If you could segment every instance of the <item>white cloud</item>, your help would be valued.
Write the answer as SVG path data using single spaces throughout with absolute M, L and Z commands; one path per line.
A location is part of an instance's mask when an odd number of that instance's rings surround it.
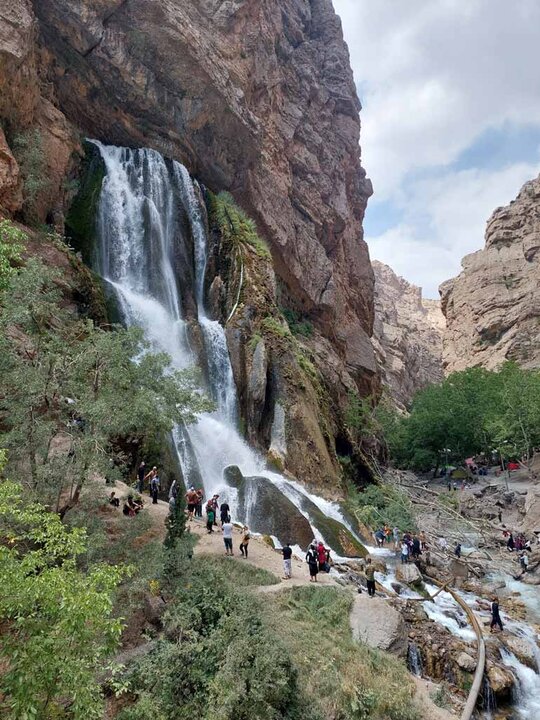
M 540 3 L 535 0 L 406 0 L 335 0 L 336 9 L 341 14 L 355 74 L 364 104 L 362 142 L 364 162 L 379 198 L 390 197 L 410 169 L 450 163 L 487 128 L 501 126 L 504 122 L 527 123 L 540 122 L 540 83 L 536 58 L 539 41 Z
M 540 158 L 536 162 L 515 164 L 493 173 L 476 169 L 447 174 L 435 180 L 421 181 L 411 186 L 402 198 L 405 215 L 402 222 L 379 236 L 367 239 L 372 257 L 388 264 L 400 275 L 423 287 L 425 297 L 438 297 L 437 289 L 441 282 L 459 273 L 462 256 L 481 248 L 486 223 L 495 208 L 513 200 L 523 183 L 540 173 Z M 426 222 L 426 208 L 430 212 Z

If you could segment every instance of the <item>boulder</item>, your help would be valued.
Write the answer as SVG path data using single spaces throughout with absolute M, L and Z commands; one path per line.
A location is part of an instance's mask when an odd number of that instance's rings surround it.
M 501 639 L 505 647 L 518 658 L 519 661 L 534 670 L 538 672 L 538 666 L 534 650 L 531 644 L 525 639 L 514 636 L 503 636 Z
M 401 564 L 396 567 L 396 579 L 408 585 L 414 585 L 422 583 L 422 576 L 416 565 L 412 564 Z
M 350 616 L 350 621 L 353 637 L 356 641 L 364 643 L 371 647 L 396 654 L 400 657 L 406 657 L 408 646 L 408 637 L 405 623 L 401 614 L 382 598 L 369 596 L 362 594 L 355 597 Z
M 475 671 L 477 664 L 476 660 L 467 653 L 462 651 L 459 654 L 456 659 L 456 662 L 461 669 L 467 672 L 471 673 Z
M 494 694 L 500 699 L 509 697 L 513 688 L 515 683 L 515 679 L 511 671 L 504 667 L 494 664 L 490 664 L 487 671 L 487 675 L 489 683 Z

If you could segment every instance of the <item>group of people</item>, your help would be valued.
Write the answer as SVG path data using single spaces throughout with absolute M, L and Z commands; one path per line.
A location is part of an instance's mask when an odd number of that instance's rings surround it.
M 518 559 L 522 572 L 525 573 L 528 571 L 529 563 L 529 555 L 532 551 L 532 542 L 522 533 L 514 535 L 514 533 L 505 529 L 503 531 L 503 536 L 506 540 L 506 546 L 509 552 L 518 552 Z
M 314 542 L 309 547 L 305 558 L 308 565 L 310 577 L 310 582 L 317 582 L 317 576 L 319 572 L 330 572 L 331 563 L 330 550 L 325 547 L 322 541 Z
M 122 511 L 125 516 L 132 517 L 138 514 L 144 507 L 144 502 L 141 496 L 130 493 L 124 500 Z M 119 509 L 121 500 L 117 496 L 115 491 L 111 491 L 108 501 L 110 505 Z

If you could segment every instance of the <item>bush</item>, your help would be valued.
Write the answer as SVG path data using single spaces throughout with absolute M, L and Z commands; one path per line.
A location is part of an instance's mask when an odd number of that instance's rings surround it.
M 304 318 L 297 312 L 293 310 L 285 308 L 282 308 L 282 313 L 286 320 L 293 335 L 308 338 L 312 337 L 314 333 L 314 328 L 312 323 L 308 319 Z
M 16 271 L 16 267 L 21 261 L 21 255 L 23 251 L 25 242 L 27 238 L 24 232 L 21 231 L 8 220 L 2 220 L 0 223 L 0 291 L 5 290 L 8 286 L 11 278 Z
M 388 486 L 370 485 L 360 493 L 356 488 L 350 487 L 347 503 L 348 508 L 360 522 L 374 529 L 386 523 L 392 528 L 397 526 L 401 531 L 416 529 L 416 523 L 410 499 L 396 488 Z
M 249 245 L 261 258 L 271 259 L 271 254 L 264 240 L 259 236 L 255 222 L 238 206 L 230 193 L 226 192 L 221 192 L 217 195 L 210 192 L 208 204 L 210 225 L 216 227 L 224 240 L 229 242 L 237 248 L 243 245 Z
M 33 223 L 37 220 L 37 202 L 40 194 L 49 186 L 50 182 L 47 177 L 47 171 L 41 133 L 38 128 L 34 128 L 16 136 L 13 142 L 13 151 L 20 168 L 24 184 L 24 210 L 26 218 Z

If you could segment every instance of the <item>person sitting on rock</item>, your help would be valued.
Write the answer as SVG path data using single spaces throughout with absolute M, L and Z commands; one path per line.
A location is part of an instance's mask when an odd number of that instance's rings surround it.
M 111 491 L 109 498 L 109 502 L 113 507 L 118 508 L 120 503 L 120 499 L 116 497 L 115 491 Z

